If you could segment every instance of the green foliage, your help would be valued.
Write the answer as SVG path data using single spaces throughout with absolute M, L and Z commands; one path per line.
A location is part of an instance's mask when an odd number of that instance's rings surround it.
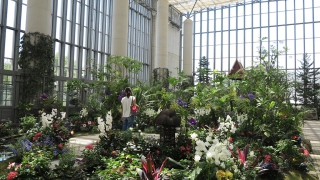
M 20 93 L 20 99 L 24 102 L 31 102 L 35 97 L 43 92 L 49 93 L 53 91 L 54 85 L 54 56 L 53 47 L 54 39 L 50 36 L 37 32 L 32 33 L 28 33 L 23 36 L 20 43 L 21 45 L 21 49 L 19 53 L 19 59 L 18 64 L 22 69 L 22 74 L 24 78 L 22 90 Z
M 140 159 L 138 155 L 121 153 L 109 158 L 103 158 L 104 166 L 105 164 L 105 169 L 96 171 L 95 174 L 98 174 L 100 178 L 111 180 L 115 180 L 129 178 L 137 178 L 137 175 L 136 168 L 140 167 Z
M 320 85 L 316 82 L 319 77 L 320 73 L 319 69 L 315 69 L 314 67 L 314 63 L 310 61 L 310 55 L 306 54 L 304 54 L 302 58 L 303 59 L 298 62 L 300 62 L 300 66 L 298 71 L 296 72 L 297 80 L 295 86 L 295 90 L 297 94 L 295 100 L 298 104 L 302 104 L 304 108 L 317 108 L 317 111 L 319 115 L 320 110 L 318 106 L 319 100 Z
M 18 106 L 18 118 L 22 118 L 22 117 L 31 115 L 31 111 L 33 106 L 33 104 L 28 102 L 19 101 Z
M 303 121 L 301 114 L 295 109 L 291 103 L 293 95 L 292 93 L 294 85 L 293 77 L 282 70 L 278 69 L 277 64 L 278 56 L 286 51 L 285 50 L 281 51 L 277 50 L 274 46 L 271 46 L 271 51 L 269 52 L 262 47 L 258 50 L 261 52 L 260 58 L 260 63 L 246 70 L 242 80 L 236 87 L 237 91 L 237 97 L 234 98 L 234 102 L 236 110 L 239 114 L 243 113 L 248 115 L 248 120 L 245 125 L 247 130 L 248 129 L 255 132 L 255 134 L 265 140 L 273 143 L 281 139 L 286 133 L 290 133 L 291 129 L 296 130 L 300 127 Z
M 211 71 L 209 67 L 209 63 L 208 59 L 204 56 L 200 59 L 199 64 L 199 68 L 197 70 L 197 79 L 199 83 L 202 83 L 209 84 L 212 78 L 209 75 L 209 74 Z
M 20 117 L 21 122 L 20 125 L 23 131 L 24 132 L 25 132 L 30 129 L 34 127 L 34 126 L 37 122 L 37 119 L 33 116 L 26 116 L 21 118 Z

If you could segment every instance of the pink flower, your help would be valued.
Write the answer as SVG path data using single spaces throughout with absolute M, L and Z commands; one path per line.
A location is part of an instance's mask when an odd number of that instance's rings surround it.
M 86 127 L 86 124 L 83 124 L 83 127 Z
M 91 123 L 91 121 L 88 121 L 89 126 Z
M 20 167 L 21 169 L 21 165 L 23 164 L 20 164 L 16 166 L 15 171 L 17 171 Z
M 10 169 L 15 166 L 15 163 L 12 163 L 8 165 L 7 169 Z

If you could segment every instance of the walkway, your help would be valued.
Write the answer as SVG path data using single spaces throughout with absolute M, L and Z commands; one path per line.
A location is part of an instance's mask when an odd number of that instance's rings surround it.
M 304 125 L 302 129 L 303 131 L 304 138 L 310 140 L 313 152 L 309 154 L 313 160 L 313 163 L 315 168 L 315 172 L 309 172 L 316 175 L 319 177 L 320 180 L 320 121 L 316 121 L 306 120 Z

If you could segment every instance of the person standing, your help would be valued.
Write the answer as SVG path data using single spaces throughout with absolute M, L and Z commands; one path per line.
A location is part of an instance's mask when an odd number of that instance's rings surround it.
M 121 118 L 123 123 L 122 128 L 123 132 L 124 131 L 131 127 L 132 129 L 134 121 L 134 116 L 131 111 L 131 106 L 135 105 L 138 107 L 139 107 L 136 103 L 136 99 L 133 95 L 132 97 L 132 91 L 130 87 L 126 87 L 125 90 L 125 94 L 126 96 L 122 98 L 121 102 L 122 112 L 122 116 Z

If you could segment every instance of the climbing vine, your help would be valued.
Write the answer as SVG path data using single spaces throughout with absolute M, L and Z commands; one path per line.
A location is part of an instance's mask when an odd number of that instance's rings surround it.
M 54 41 L 52 37 L 38 32 L 26 33 L 22 38 L 21 37 L 19 59 L 18 64 L 22 70 L 23 84 L 20 93 L 20 100 L 24 102 L 29 102 L 36 97 L 42 93 L 51 94 L 54 87 L 54 80 L 55 82 L 54 73 L 54 52 L 53 47 Z

